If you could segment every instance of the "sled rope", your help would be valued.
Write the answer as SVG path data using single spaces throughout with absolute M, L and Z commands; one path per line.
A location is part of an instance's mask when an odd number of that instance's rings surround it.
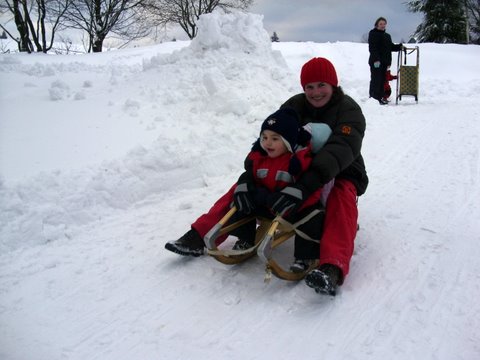
M 281 216 L 277 216 L 273 221 L 275 221 L 282 225 L 283 228 L 287 231 L 293 231 L 304 239 L 318 243 L 320 242 L 320 239 L 314 239 L 297 228 L 301 225 L 307 222 L 319 213 L 322 211 L 318 209 L 315 209 L 306 216 L 297 222 L 293 224 L 287 221 L 283 218 Z
M 271 266 L 267 263 L 265 267 L 264 283 L 269 284 L 271 280 L 272 276 L 272 270 Z

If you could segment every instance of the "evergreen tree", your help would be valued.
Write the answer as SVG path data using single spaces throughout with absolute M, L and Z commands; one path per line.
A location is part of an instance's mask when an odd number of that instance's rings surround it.
M 469 20 L 470 42 L 473 43 L 480 44 L 480 0 L 465 0 L 467 8 L 468 16 Z
M 467 43 L 467 21 L 465 5 L 465 0 L 414 0 L 407 3 L 409 10 L 413 12 L 420 12 L 424 13 L 424 20 L 417 28 L 415 34 L 419 42 L 452 43 Z

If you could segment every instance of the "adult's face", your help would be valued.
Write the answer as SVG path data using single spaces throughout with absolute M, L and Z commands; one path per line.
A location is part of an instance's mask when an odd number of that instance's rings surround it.
M 319 108 L 325 106 L 330 100 L 332 96 L 333 92 L 333 88 L 330 84 L 322 82 L 312 82 L 314 83 L 309 83 L 305 85 L 304 91 L 308 102 L 314 107 Z
M 384 31 L 386 29 L 386 25 L 387 25 L 386 21 L 382 20 L 381 19 L 378 23 L 376 28 L 379 30 Z

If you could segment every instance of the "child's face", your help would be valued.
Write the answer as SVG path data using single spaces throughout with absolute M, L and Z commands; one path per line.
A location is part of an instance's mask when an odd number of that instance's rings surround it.
M 273 131 L 269 130 L 264 130 L 261 134 L 260 139 L 262 147 L 267 153 L 270 158 L 274 158 L 284 154 L 289 151 L 288 150 L 281 136 L 277 133 Z
M 310 104 L 316 108 L 324 107 L 330 100 L 332 96 L 333 92 L 333 88 L 330 84 L 322 82 L 314 82 L 306 84 L 304 90 L 307 100 Z

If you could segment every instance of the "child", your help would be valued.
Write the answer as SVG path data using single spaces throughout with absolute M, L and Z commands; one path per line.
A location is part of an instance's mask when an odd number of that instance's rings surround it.
M 296 209 L 293 205 L 281 214 L 277 214 L 275 210 L 279 201 L 286 196 L 296 196 L 288 193 L 289 185 L 293 184 L 301 173 L 307 169 L 310 164 L 312 157 L 310 138 L 310 134 L 300 126 L 296 112 L 290 108 L 283 108 L 268 116 L 261 126 L 260 136 L 254 144 L 244 163 L 245 171 L 228 193 L 218 200 L 207 214 L 203 215 L 192 225 L 192 229 L 179 239 L 166 244 L 164 248 L 182 255 L 200 256 L 203 252 L 203 237 L 210 228 L 214 226 L 229 209 L 232 202 L 236 205 L 237 211 L 227 225 L 247 216 L 260 216 L 273 219 L 276 215 L 280 215 L 293 223 L 303 218 L 316 208 L 324 209 L 320 200 L 322 190 L 315 192 Z M 313 260 L 318 259 L 319 253 L 319 242 L 304 238 L 296 234 L 295 239 L 295 248 L 294 252 L 295 262 L 291 267 L 291 271 L 300 272 L 306 270 Z M 253 220 L 231 231 L 229 235 L 238 236 L 238 241 L 234 244 L 234 249 L 241 250 L 254 246 L 256 227 L 256 219 Z M 323 211 L 297 228 L 312 239 L 319 240 L 321 236 L 324 215 Z M 220 243 L 227 237 L 217 239 Z
M 396 80 L 398 77 L 391 74 L 390 67 L 389 65 L 387 68 L 385 79 L 384 88 L 384 95 L 382 99 L 383 100 L 387 102 L 389 101 L 388 99 L 391 95 L 392 91 L 389 82 L 392 80 Z

